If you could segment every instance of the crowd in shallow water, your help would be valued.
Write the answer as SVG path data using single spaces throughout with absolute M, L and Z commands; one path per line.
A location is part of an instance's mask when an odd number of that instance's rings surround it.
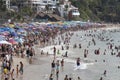
M 98 44 L 97 41 L 98 40 L 102 42 L 105 42 L 107 47 L 107 48 L 104 49 L 103 54 L 101 50 L 102 47 L 97 48 L 99 49 L 94 49 L 94 53 L 93 54 L 98 56 L 101 55 L 108 55 L 108 54 L 114 57 L 116 56 L 118 59 L 120 56 L 120 45 L 118 44 L 114 44 L 117 42 L 119 43 L 119 39 L 115 39 L 111 38 L 112 35 L 109 34 L 120 32 L 120 29 L 118 28 L 116 29 L 112 29 L 108 30 L 100 29 L 96 30 L 98 29 L 88 30 L 83 30 L 87 33 L 83 36 L 91 37 L 91 40 L 88 41 L 88 44 L 86 49 L 84 49 L 84 58 L 90 57 L 89 56 L 89 47 L 90 47 L 92 46 L 90 45 L 95 46 Z M 58 78 L 60 77 L 58 77 L 59 73 L 59 69 L 58 71 L 60 61 L 58 59 L 55 64 L 55 57 L 53 61 L 51 64 L 52 68 L 51 66 L 52 70 L 50 76 L 50 80 L 54 80 L 53 78 L 53 74 L 55 74 L 55 73 L 53 73 L 55 70 L 53 69 L 56 69 L 56 80 L 60 80 Z M 61 37 L 63 41 L 66 46 L 62 47 L 64 46 L 61 46 L 61 50 L 67 49 L 65 50 L 69 49 L 70 38 L 71 36 L 72 38 L 71 34 L 74 35 L 73 33 L 69 33 L 69 30 L 64 37 L 62 35 Z M 100 73 L 104 75 L 102 76 L 97 80 L 104 80 L 104 77 L 106 77 L 108 72 L 110 71 L 104 70 L 103 73 Z M 78 44 L 80 43 L 76 43 L 73 45 L 73 49 L 77 48 L 81 49 L 82 47 L 82 43 Z M 76 60 L 76 65 L 79 66 L 80 66 L 81 61 L 79 56 Z M 66 74 L 64 80 L 74 80 L 74 79 L 70 77 L 67 75 Z M 65 54 L 66 55 L 62 55 L 63 57 L 67 57 L 68 58 L 69 56 L 67 51 Z M 56 51 L 55 46 L 54 49 L 54 58 L 56 53 L 57 55 Z M 106 63 L 107 59 L 103 59 L 103 63 Z M 120 65 L 118 63 L 118 66 L 116 68 L 120 69 Z M 78 79 L 76 80 L 81 80 L 79 76 L 78 75 Z M 98 62 L 97 58 L 95 61 L 96 62 Z M 61 62 L 63 62 L 64 59 L 63 58 Z M 70 37 L 68 37 L 69 34 Z M 77 35 L 76 35 L 77 37 L 79 36 Z M 63 65 L 63 64 L 64 63 L 60 64 Z M 116 35 L 118 36 L 117 33 Z M 115 41 L 113 40 L 117 40 Z M 59 42 L 61 42 L 60 40 Z M 109 54 L 108 52 L 109 50 Z M 54 63 L 54 67 L 53 65 Z M 63 67 L 62 65 L 61 67 Z

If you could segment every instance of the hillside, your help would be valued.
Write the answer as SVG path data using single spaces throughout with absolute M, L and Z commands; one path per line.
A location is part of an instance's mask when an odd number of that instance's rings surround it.
M 70 0 L 72 4 L 73 5 L 79 8 L 80 13 L 81 13 L 80 17 L 84 20 L 88 20 L 89 19 L 93 21 L 98 21 L 113 22 L 120 22 L 120 14 L 119 16 L 120 12 L 120 0 Z

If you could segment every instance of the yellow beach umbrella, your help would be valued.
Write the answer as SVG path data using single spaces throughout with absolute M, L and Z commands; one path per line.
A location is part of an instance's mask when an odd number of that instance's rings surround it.
M 9 28 L 10 27 L 12 28 L 16 26 L 13 24 L 9 24 Z

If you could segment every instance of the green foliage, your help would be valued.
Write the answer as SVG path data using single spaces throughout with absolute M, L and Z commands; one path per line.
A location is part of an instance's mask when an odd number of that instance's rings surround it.
M 6 9 L 6 8 L 5 4 L 3 0 L 0 0 L 0 11 L 5 11 Z
M 87 20 L 89 19 L 93 21 L 97 21 L 95 20 L 99 21 L 102 20 L 100 21 L 111 22 L 120 22 L 120 14 L 119 16 L 120 12 L 120 0 L 70 0 L 75 7 L 78 7 L 81 14 L 80 16 L 83 20 Z
M 26 6 L 24 6 L 21 10 L 20 12 L 21 14 L 27 16 L 25 15 L 30 16 L 31 16 L 33 11 L 32 10 L 30 7 Z

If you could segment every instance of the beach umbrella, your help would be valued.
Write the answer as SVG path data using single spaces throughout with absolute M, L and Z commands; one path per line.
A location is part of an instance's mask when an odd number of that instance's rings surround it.
M 12 44 L 17 44 L 19 43 L 14 40 L 14 39 L 10 39 L 8 42 Z
M 0 44 L 5 44 L 12 45 L 12 44 L 6 41 L 0 41 Z
M 17 36 L 17 34 L 18 33 L 14 32 L 9 33 L 13 36 Z
M 6 36 L 0 35 L 0 41 L 6 40 L 5 37 Z
M 5 36 L 6 36 L 10 34 L 8 31 L 5 31 L 0 33 Z
M 20 28 L 16 31 L 19 32 L 25 32 L 25 30 L 21 28 Z
M 63 29 L 67 29 L 69 27 L 67 25 L 63 25 Z
M 0 35 L 0 41 L 6 40 L 5 37 L 6 36 Z
M 23 43 L 25 41 L 21 38 L 15 38 L 15 42 L 16 41 L 19 43 Z
M 18 26 L 17 24 L 14 28 L 14 29 L 18 29 L 22 27 Z
M 9 28 L 10 27 L 12 28 L 16 26 L 13 24 L 9 24 Z
M 18 35 L 26 36 L 27 35 L 27 31 L 23 29 L 18 29 L 17 31 Z

